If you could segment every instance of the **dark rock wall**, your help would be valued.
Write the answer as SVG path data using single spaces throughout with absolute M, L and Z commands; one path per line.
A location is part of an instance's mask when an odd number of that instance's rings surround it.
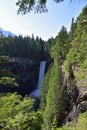
M 77 118 L 79 115 L 81 113 L 87 110 L 87 91 L 84 93 L 80 93 L 79 91 L 79 87 L 78 89 L 77 83 L 75 79 L 75 76 L 73 76 L 72 75 L 74 75 L 73 70 L 69 71 L 73 73 L 72 74 L 71 76 L 69 74 L 67 77 L 67 74 L 63 72 L 64 81 L 63 85 L 64 83 L 64 89 L 66 89 L 67 97 L 67 99 L 66 104 L 67 102 L 66 116 L 65 123 L 66 125 L 72 122 L 77 120 Z
M 17 58 L 15 59 L 14 60 L 13 58 L 14 62 L 6 64 L 4 64 L 1 66 L 0 67 L 4 69 L 9 70 L 15 75 L 17 83 L 19 84 L 19 87 L 18 88 L 14 88 L 14 90 L 12 90 L 12 92 L 16 92 L 15 91 L 22 95 L 22 96 L 27 95 L 29 95 L 35 88 L 36 90 L 38 78 L 39 72 L 39 63 L 35 63 L 27 59 Z M 10 91 L 8 87 L 8 90 L 6 89 L 8 92 L 11 92 L 11 90 Z M 5 90 L 4 88 L 3 92 Z M 11 59 L 12 61 L 12 57 Z

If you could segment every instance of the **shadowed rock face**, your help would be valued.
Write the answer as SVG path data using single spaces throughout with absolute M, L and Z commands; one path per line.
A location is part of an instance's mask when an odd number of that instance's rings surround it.
M 29 64 L 25 66 L 22 66 L 17 64 L 15 67 L 12 67 L 13 74 L 14 72 L 17 77 L 17 79 L 16 77 L 18 84 L 19 82 L 19 89 L 20 87 L 19 92 L 19 93 L 24 96 L 25 95 L 27 95 L 31 93 L 36 87 L 37 82 L 38 78 L 38 74 L 39 66 L 37 64 L 29 65 Z
M 67 108 L 66 112 L 67 112 L 65 121 L 66 125 L 67 125 L 72 122 L 76 121 L 78 116 L 79 116 L 79 114 L 86 111 L 87 109 L 87 89 L 86 85 L 84 89 L 84 83 L 82 86 L 82 82 L 85 83 L 83 82 L 84 80 L 83 78 L 80 82 L 79 79 L 77 82 L 77 78 L 75 74 L 78 72 L 73 71 L 72 66 L 70 72 L 72 72 L 73 76 L 72 75 L 70 76 L 71 75 L 68 76 L 66 72 L 63 72 L 64 76 L 64 84 L 63 82 L 64 86 L 64 89 L 66 89 L 67 97 Z M 81 81 L 81 85 L 80 83 Z
M 15 60 L 14 58 L 14 62 L 5 64 L 1 64 L 0 67 L 4 69 L 9 70 L 16 76 L 16 80 L 19 85 L 19 87 L 18 87 L 13 90 L 13 89 L 11 90 L 7 89 L 9 90 L 5 89 L 5 85 L 3 88 L 4 88 L 3 93 L 4 91 L 9 92 L 17 92 L 23 96 L 28 95 L 33 91 L 35 90 L 38 79 L 39 68 L 39 64 L 37 64 L 29 62 L 25 59 L 18 58 L 20 59 L 16 60 L 18 59 Z M 22 63 L 23 61 L 23 65 Z

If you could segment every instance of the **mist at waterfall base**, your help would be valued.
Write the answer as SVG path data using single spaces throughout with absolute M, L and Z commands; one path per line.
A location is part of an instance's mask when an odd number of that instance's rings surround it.
M 39 98 L 40 96 L 41 85 L 43 81 L 45 72 L 46 61 L 41 61 L 40 63 L 39 76 L 38 80 L 37 89 L 32 92 L 29 96 L 32 98 Z

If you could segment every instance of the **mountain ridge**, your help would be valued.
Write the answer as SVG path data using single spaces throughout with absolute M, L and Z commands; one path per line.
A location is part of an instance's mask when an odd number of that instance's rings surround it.
M 15 34 L 9 31 L 7 31 L 3 29 L 0 27 L 0 34 L 1 34 L 6 37 L 11 36 L 13 37 L 16 36 Z

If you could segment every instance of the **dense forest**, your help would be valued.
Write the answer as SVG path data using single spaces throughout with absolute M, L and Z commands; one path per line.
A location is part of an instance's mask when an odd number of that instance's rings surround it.
M 87 6 L 85 6 L 80 14 L 75 21 L 72 17 L 70 32 L 67 31 L 66 27 L 62 26 L 58 34 L 55 38 L 51 38 L 45 41 L 38 37 L 34 38 L 34 35 L 31 37 L 28 36 L 24 37 L 22 35 L 18 36 L 10 37 L 12 36 L 5 37 L 0 33 L 0 130 L 73 130 L 87 130 Z M 28 95 L 37 88 L 38 79 L 39 71 L 39 66 L 41 61 L 46 61 L 46 65 L 45 74 L 44 80 L 41 86 L 41 96 L 37 99 L 33 99 Z

